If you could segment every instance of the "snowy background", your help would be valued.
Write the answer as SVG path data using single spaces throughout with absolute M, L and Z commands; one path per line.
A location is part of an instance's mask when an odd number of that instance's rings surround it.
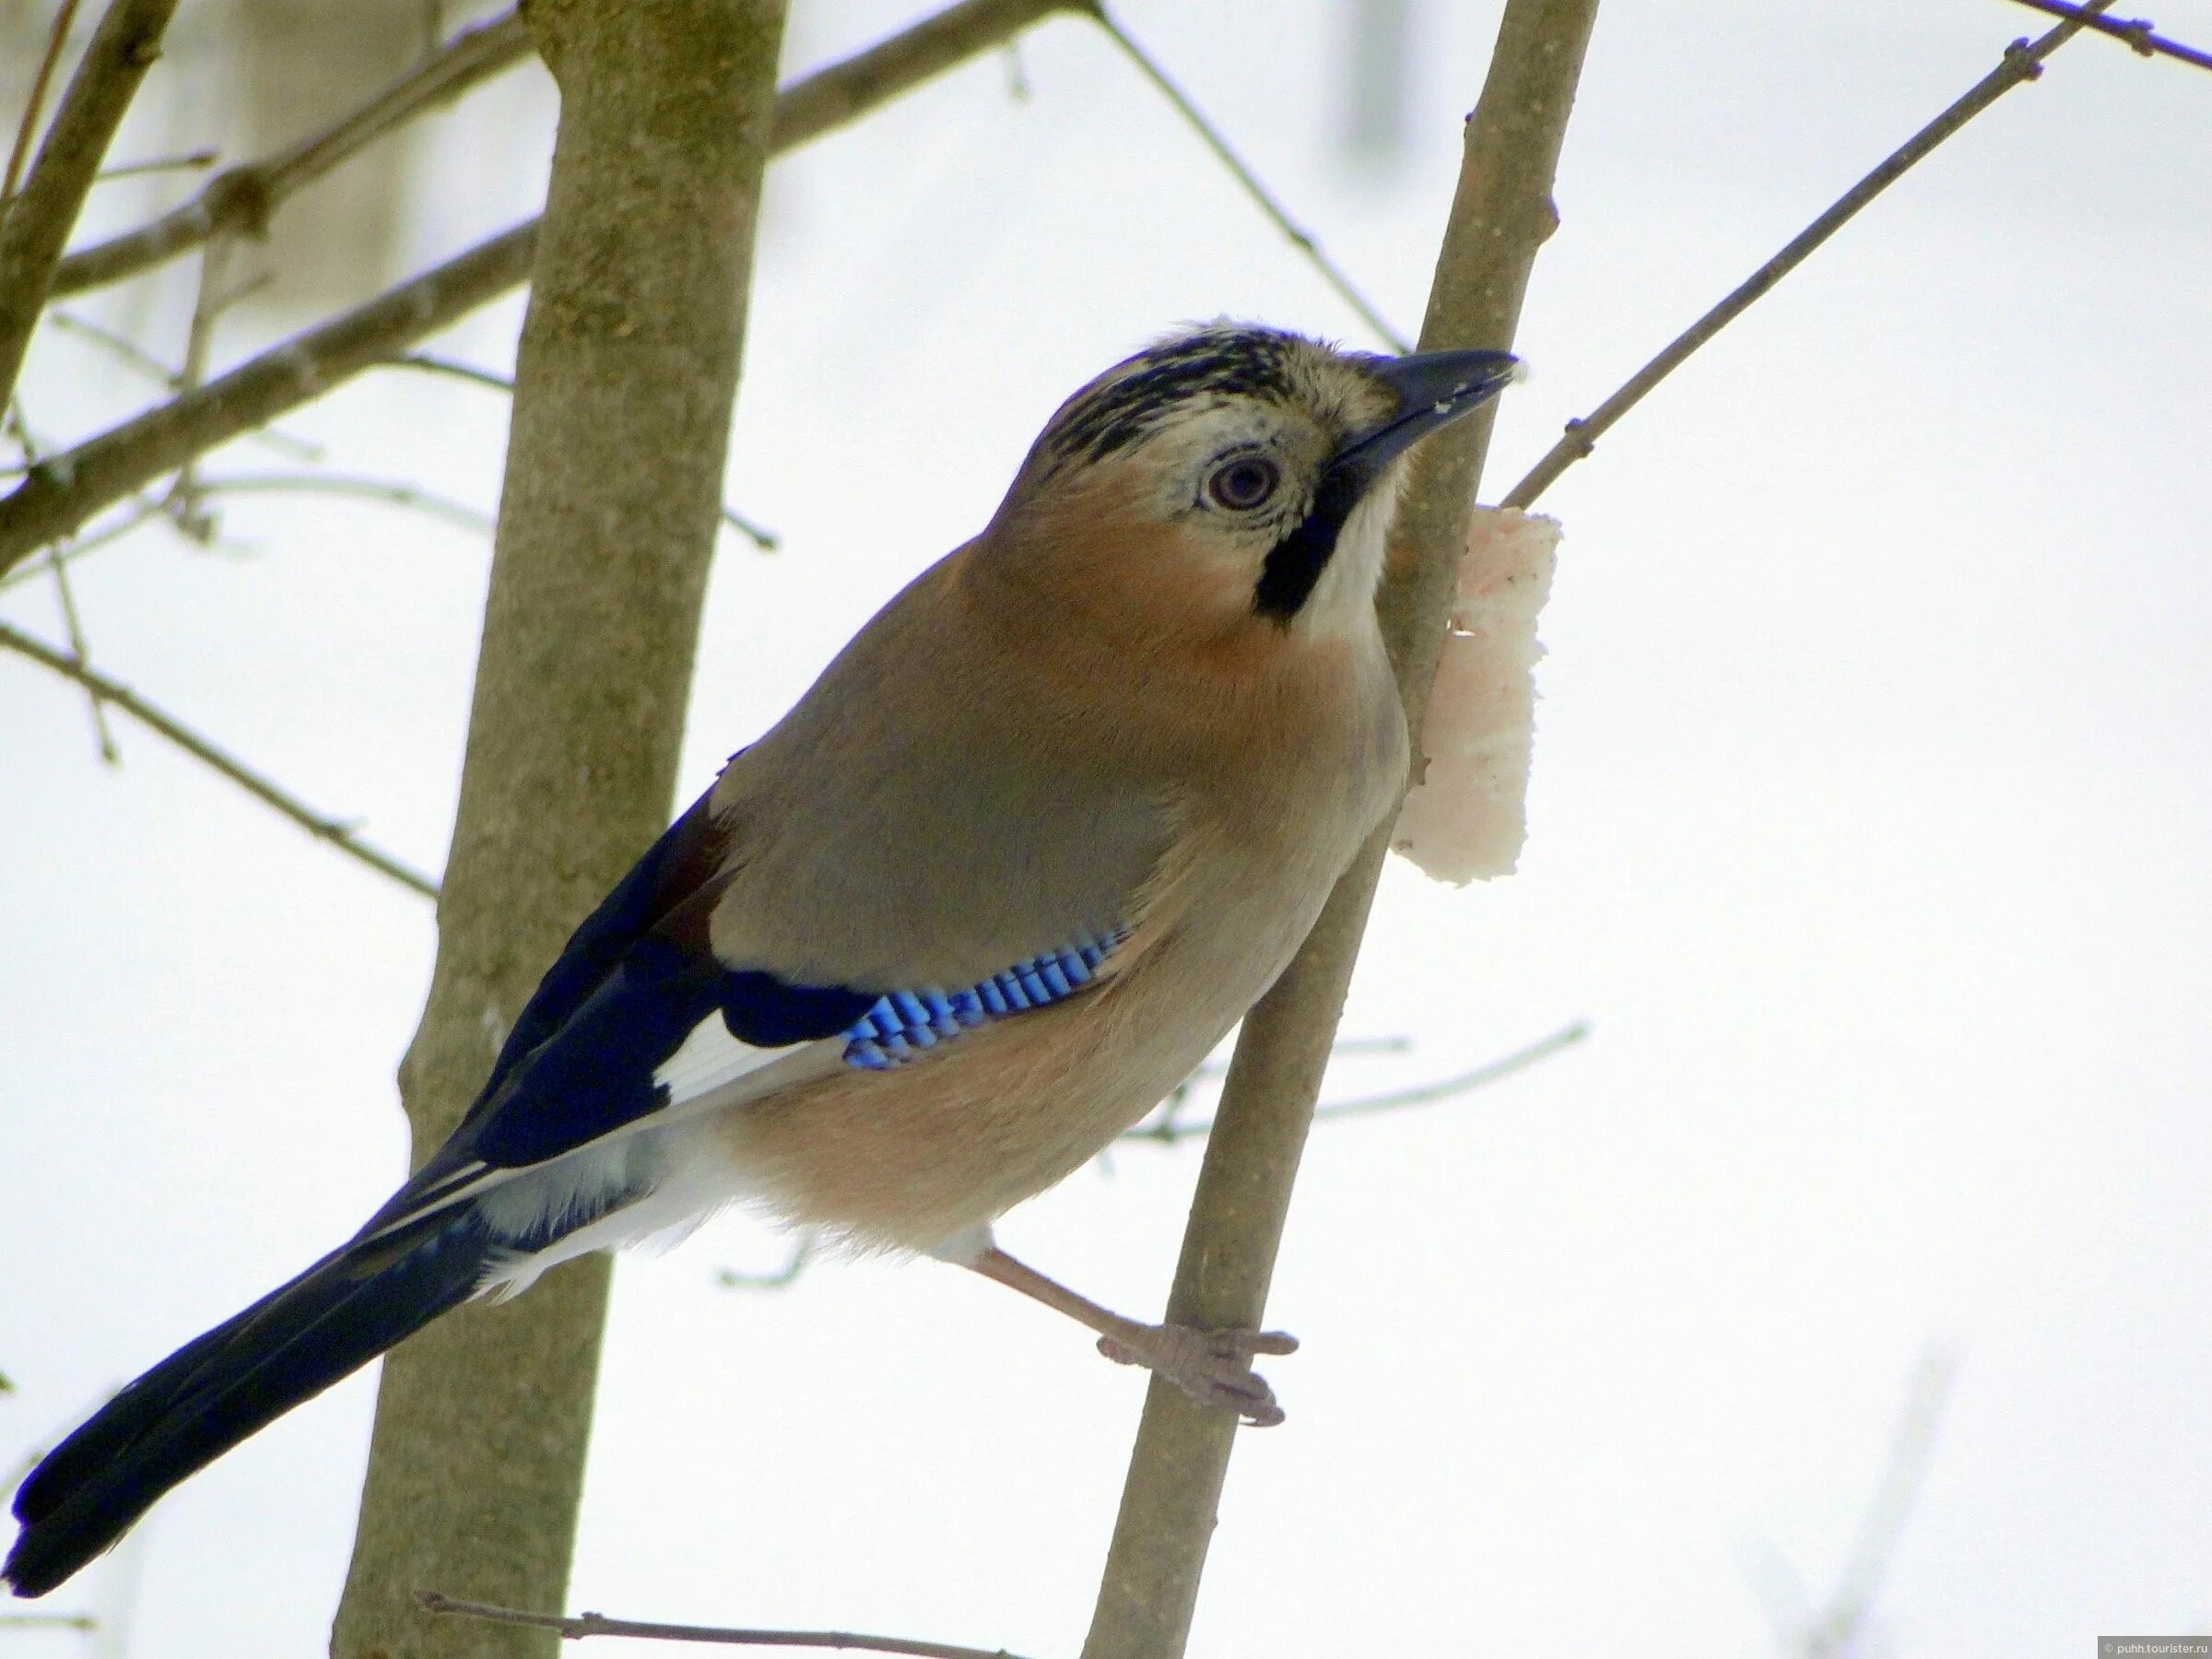
M 1338 1067 L 1337 1097 L 1444 1076 L 1584 1017 L 1588 1041 L 1488 1092 L 1316 1133 L 1270 1310 L 1306 1347 L 1268 1367 L 1290 1421 L 1240 1440 L 1193 1641 L 1194 1653 L 1766 1654 L 1793 1591 L 1822 1603 L 1844 1568 L 1928 1355 L 1952 1377 L 1923 1484 L 1859 1651 L 2076 1659 L 2099 1631 L 2183 1631 L 2212 1620 L 2212 76 L 2085 37 L 1929 161 L 1665 385 L 1543 501 L 1567 526 L 1546 636 L 1529 846 L 1517 877 L 1455 893 L 1393 867 L 1344 1027 L 1417 1046 Z M 313 841 L 118 715 L 124 767 L 100 765 L 80 693 L 18 656 L 0 660 L 0 1435 L 8 1472 L 118 1383 L 345 1236 L 404 1172 L 393 1071 L 418 1018 L 434 947 L 429 906 Z M 771 557 L 726 537 L 707 617 L 680 796 L 769 724 L 880 602 L 984 520 L 1037 426 L 1067 390 L 1172 322 L 1231 312 L 1373 344 L 1096 30 L 1066 19 L 773 168 L 726 494 L 784 539 Z M 818 1265 L 779 1294 L 722 1288 L 717 1268 L 774 1266 L 784 1242 L 743 1217 L 618 1273 L 571 1607 L 712 1622 L 895 1630 L 1039 1656 L 1073 1654 L 1088 1619 L 1143 1386 L 1039 1309 L 937 1264 Z M 1520 341 L 1536 378 L 1507 397 L 1486 490 L 1498 494 L 1547 444 L 2041 20 L 1995 0 L 1612 5 L 1601 12 Z M 424 869 L 441 864 L 453 804 L 488 544 L 426 514 L 317 497 L 226 498 L 221 549 L 149 531 L 76 567 L 94 661 Z M 1403 146 L 1347 143 L 1349 6 L 1121 1 L 1120 14 L 1402 328 L 1416 326 L 1498 6 L 1412 0 Z M 343 1574 L 374 1390 L 364 1374 L 288 1418 L 165 1501 L 124 1549 L 41 1606 L 109 1615 L 103 1637 L 0 1630 L 9 1659 L 319 1653 Z M 1008 1246 L 1113 1306 L 1146 1312 L 1163 1298 L 1199 1153 L 1132 1146 L 1007 1219 Z M 428 264 L 535 209 L 551 136 L 552 92 L 534 66 L 476 94 L 416 134 L 399 266 Z M 347 469 L 494 508 L 505 400 L 456 381 L 371 374 L 282 422 Z M 33 353 L 26 407 L 51 436 L 89 431 L 155 395 L 96 350 L 48 331 Z M 223 65 L 180 51 L 151 76 L 119 158 L 198 142 Z M 912 5 L 800 0 L 793 71 L 901 26 Z M 172 278 L 75 302 L 174 360 L 191 289 Z M 437 349 L 505 369 L 520 300 L 479 313 Z M 125 228 L 195 182 L 103 186 L 85 233 Z M 219 337 L 222 362 L 299 324 L 277 294 Z M 0 591 L 0 618 L 61 638 L 50 584 Z M 2167 31 L 2212 45 L 2208 0 L 2167 0 Z M 210 473 L 297 468 L 243 442 Z

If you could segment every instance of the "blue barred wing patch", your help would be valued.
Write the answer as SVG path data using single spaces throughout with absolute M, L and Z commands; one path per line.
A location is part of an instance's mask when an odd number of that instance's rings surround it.
M 1009 1016 L 1062 1001 L 1090 982 L 1106 958 L 1127 937 L 1126 928 L 1115 928 L 1101 937 L 1080 931 L 1063 947 L 1025 959 L 971 986 L 949 992 L 933 987 L 888 994 L 878 998 L 844 1033 L 843 1064 L 861 1069 L 888 1070 L 958 1034 Z

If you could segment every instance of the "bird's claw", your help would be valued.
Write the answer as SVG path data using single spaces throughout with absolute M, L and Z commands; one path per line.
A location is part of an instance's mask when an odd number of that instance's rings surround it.
M 1267 1382 L 1251 1369 L 1254 1356 L 1288 1355 L 1299 1347 L 1298 1339 L 1286 1333 L 1231 1330 L 1207 1331 L 1176 1324 L 1138 1325 L 1121 1335 L 1100 1336 L 1098 1350 L 1114 1362 L 1146 1367 L 1201 1404 L 1229 1407 L 1252 1427 L 1268 1427 L 1281 1423 L 1285 1417 Z

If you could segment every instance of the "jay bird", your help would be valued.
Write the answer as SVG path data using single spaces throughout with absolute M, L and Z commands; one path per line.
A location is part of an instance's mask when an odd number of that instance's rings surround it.
M 575 932 L 508 1034 L 479 1097 L 453 1136 L 344 1245 L 124 1388 L 22 1481 L 5 1578 L 18 1595 L 44 1594 L 112 1543 L 163 1493 L 269 1422 L 470 1298 L 515 1294 L 558 1261 L 671 1231 L 735 1201 L 861 1249 L 925 1253 L 971 1267 L 1082 1321 L 1107 1352 L 1260 1424 L 1282 1417 L 1252 1357 L 1291 1350 L 1287 1335 L 1142 1324 L 1091 1303 L 996 1248 L 992 1220 L 1088 1161 L 1192 1071 L 1285 968 L 1353 853 L 1402 797 L 1409 735 L 1372 605 L 1406 451 L 1501 390 L 1516 366 L 1503 352 L 1446 351 L 1394 359 L 1343 352 L 1290 333 L 1223 322 L 1169 336 L 1080 388 L 1049 421 L 982 535 L 923 571 L 856 635 L 791 712 L 728 766 Z

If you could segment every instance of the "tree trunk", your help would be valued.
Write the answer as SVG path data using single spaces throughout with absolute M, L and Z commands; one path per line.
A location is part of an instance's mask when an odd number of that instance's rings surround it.
M 1245 1020 L 1207 1147 L 1166 1317 L 1209 1329 L 1259 1327 L 1296 1171 L 1390 834 L 1387 823 L 1353 862 L 1290 967 Z M 1557 224 L 1549 190 L 1598 0 L 1508 0 L 1480 102 L 1467 124 L 1460 181 L 1442 242 L 1419 346 L 1423 348 L 1510 348 L 1535 253 Z M 1176 1659 L 1184 1650 L 1237 1424 L 1229 1413 L 1201 1407 L 1156 1377 L 1149 1390 L 1083 1659 Z M 1417 734 L 1427 705 L 1494 409 L 1486 407 L 1422 444 L 1396 523 L 1378 609 L 1409 719 Z
M 562 94 L 559 128 L 517 364 L 517 390 L 456 824 L 441 903 L 438 959 L 427 1010 L 400 1074 L 418 1162 L 449 1134 L 482 1083 L 500 1041 L 568 934 L 667 822 L 707 571 L 714 540 L 782 22 L 782 0 L 533 0 L 525 14 Z M 336 1659 L 555 1653 L 551 1633 L 425 1616 L 412 1599 L 423 1588 L 525 1608 L 559 1608 L 565 1595 L 609 1272 L 597 1258 L 559 1268 L 512 1306 L 464 1308 L 405 1344 L 385 1361 L 355 1552 L 331 1642 Z

